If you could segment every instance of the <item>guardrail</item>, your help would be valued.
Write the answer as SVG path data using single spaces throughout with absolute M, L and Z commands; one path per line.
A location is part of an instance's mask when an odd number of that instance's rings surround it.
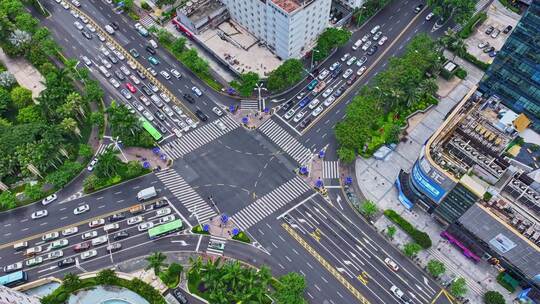
M 170 97 L 172 102 L 176 104 L 181 108 L 183 112 L 190 116 L 196 123 L 201 121 L 173 94 L 159 81 L 140 63 L 114 39 L 105 31 L 91 18 L 86 14 L 66 0 L 65 1 L 72 10 L 76 11 L 79 15 L 83 16 L 88 19 L 90 24 L 94 27 L 99 34 L 105 38 L 107 42 L 111 43 L 118 51 L 122 53 L 127 60 L 133 62 L 139 71 L 143 74 L 164 93 Z

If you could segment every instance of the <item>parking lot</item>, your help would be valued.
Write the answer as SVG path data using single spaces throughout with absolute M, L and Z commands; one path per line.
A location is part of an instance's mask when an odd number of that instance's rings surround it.
M 504 30 L 510 25 L 514 29 L 520 18 L 519 15 L 508 10 L 497 1 L 494 1 L 489 7 L 487 11 L 488 19 L 475 30 L 471 36 L 465 40 L 465 45 L 467 45 L 468 52 L 470 53 L 480 60 L 490 64 L 494 57 L 490 57 L 488 50 L 492 46 L 496 52 L 500 50 L 511 33 L 512 32 L 504 33 Z M 487 30 L 492 27 L 492 32 Z M 489 46 L 485 44 L 489 42 Z
M 136 204 L 126 210 L 106 216 L 94 218 L 40 235 L 23 243 L 8 247 L 1 250 L 2 261 L 2 269 L 5 273 L 19 270 L 30 271 L 39 275 L 33 275 L 31 280 L 46 276 L 52 272 L 63 270 L 72 267 L 82 268 L 86 262 L 99 257 L 109 257 L 113 264 L 115 254 L 147 241 L 153 232 L 148 232 L 151 228 L 177 220 L 181 218 L 166 197 L 144 204 Z

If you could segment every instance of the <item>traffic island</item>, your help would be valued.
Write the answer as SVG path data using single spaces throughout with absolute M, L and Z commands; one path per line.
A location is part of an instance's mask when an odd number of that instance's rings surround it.
M 257 110 L 253 109 L 241 109 L 241 106 L 236 106 L 232 105 L 227 109 L 231 114 L 234 120 L 239 122 L 244 128 L 248 130 L 252 130 L 256 129 L 269 119 L 270 119 L 274 111 L 266 108 L 262 111 Z

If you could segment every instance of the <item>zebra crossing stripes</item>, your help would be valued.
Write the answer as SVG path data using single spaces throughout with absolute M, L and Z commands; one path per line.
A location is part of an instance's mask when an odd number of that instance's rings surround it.
M 100 156 L 101 155 L 110 147 L 114 147 L 114 143 L 110 143 L 108 144 L 100 144 L 100 145 L 97 150 L 95 154 L 96 156 Z
M 257 100 L 241 100 L 240 105 L 240 109 L 245 110 L 259 110 L 259 101 Z
M 311 157 L 312 153 L 309 149 L 304 146 L 284 129 L 271 119 L 270 118 L 259 127 L 260 131 L 283 150 L 285 152 L 301 165 L 305 164 Z
M 325 179 L 337 179 L 340 177 L 339 174 L 339 165 L 338 161 L 323 161 L 322 164 L 322 177 Z
M 207 247 L 206 253 L 221 256 L 223 256 L 224 247 L 227 239 L 216 236 L 211 236 L 210 239 L 209 243 Z M 223 244 L 223 249 L 219 249 L 220 244 Z
M 139 21 L 139 23 L 143 25 L 145 28 L 149 29 L 154 26 L 157 27 L 158 25 L 150 15 L 146 14 L 144 14 L 144 15 Z
M 174 169 L 170 169 L 156 173 L 158 178 L 173 195 L 189 212 L 193 213 L 199 224 L 206 223 L 211 218 L 217 215 L 216 211 L 198 195 L 198 194 Z
M 209 143 L 231 131 L 237 128 L 240 125 L 228 115 L 217 120 L 226 126 L 226 130 L 222 130 L 214 123 L 209 123 L 195 130 L 190 132 L 183 136 L 162 146 L 162 149 L 170 158 L 175 159 L 182 157 L 187 154 Z
M 241 230 L 246 230 L 266 217 L 270 215 L 283 206 L 297 198 L 309 190 L 310 188 L 302 179 L 296 176 L 294 178 L 288 181 L 239 211 L 239 212 L 232 216 L 232 219 Z

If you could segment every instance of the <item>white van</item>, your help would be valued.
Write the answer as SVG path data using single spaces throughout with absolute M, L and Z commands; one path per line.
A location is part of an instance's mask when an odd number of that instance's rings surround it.
M 161 108 L 163 105 L 162 101 L 161 100 L 156 94 L 152 95 L 150 97 L 154 102 L 157 106 Z
M 356 41 L 352 47 L 353 50 L 357 50 L 361 45 L 362 44 L 362 40 L 360 39 Z
M 111 35 L 115 33 L 115 30 L 109 25 L 105 25 L 105 29 L 107 32 L 107 33 L 111 34 Z
M 28 246 L 28 242 L 24 241 L 22 242 L 21 242 L 14 244 L 13 248 L 15 249 L 13 250 L 19 251 L 27 248 Z
M 99 66 L 99 69 L 102 74 L 106 77 L 109 78 L 111 75 L 108 71 L 104 66 Z
M 149 43 L 154 49 L 157 49 L 158 48 L 158 44 L 152 39 L 151 40 L 150 38 Z

